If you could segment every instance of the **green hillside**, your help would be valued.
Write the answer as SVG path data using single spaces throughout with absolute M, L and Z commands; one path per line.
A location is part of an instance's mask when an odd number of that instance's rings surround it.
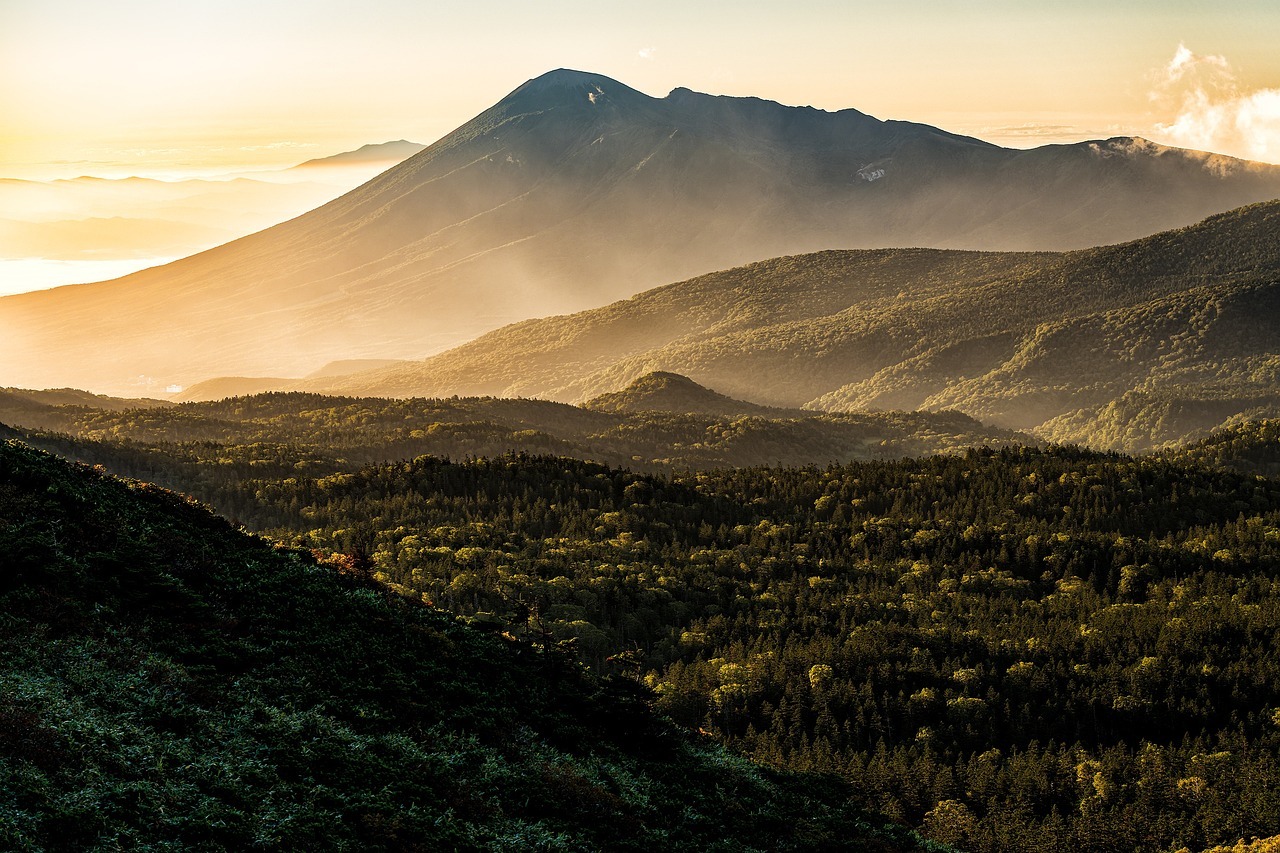
M 176 495 L 62 462 L 14 441 L 0 443 L 0 845 L 9 850 L 151 849 L 432 850 L 922 850 L 925 845 L 847 805 L 851 789 L 832 778 L 804 777 L 759 768 L 655 716 L 633 681 L 588 676 L 552 641 L 523 642 L 465 627 L 450 616 L 386 592 L 354 560 L 316 560 L 248 536 Z
M 466 394 L 518 395 L 577 401 L 616 391 L 653 370 L 675 372 L 730 396 L 760 404 L 831 411 L 953 409 L 1008 428 L 1034 431 L 1051 439 L 1135 452 L 1199 436 L 1237 416 L 1276 416 L 1280 329 L 1280 205 L 1280 200 L 1238 209 L 1193 226 L 1116 246 L 1065 253 L 982 253 L 912 249 L 830 252 L 779 258 L 670 285 L 596 310 L 511 325 L 421 363 L 300 386 L 329 392 L 400 396 Z

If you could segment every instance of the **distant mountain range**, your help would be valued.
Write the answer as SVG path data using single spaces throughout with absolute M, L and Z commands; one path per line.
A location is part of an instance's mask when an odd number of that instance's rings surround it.
M 1242 419 L 1280 415 L 1280 202 L 1269 202 L 1218 215 L 1194 226 L 1115 246 L 1065 253 L 984 253 L 930 250 L 836 251 L 780 258 L 680 282 L 593 311 L 514 324 L 423 362 L 292 385 L 326 393 L 399 396 L 498 395 L 586 401 L 654 371 L 673 371 L 731 395 L 766 405 L 840 411 L 867 409 L 955 409 L 1007 428 L 1033 430 L 1044 438 L 1138 451 L 1181 440 Z
M 409 158 L 428 146 L 402 139 L 389 142 L 363 145 L 358 149 L 326 157 L 309 160 L 291 168 L 299 170 L 322 169 L 333 167 L 362 166 L 370 164 L 389 166 Z
M 758 259 L 837 247 L 925 246 L 1012 250 L 1072 249 L 1138 237 L 1254 201 L 1280 197 L 1280 168 L 1159 146 L 1131 137 L 1014 151 L 917 123 L 882 121 L 852 109 L 835 112 L 677 90 L 656 99 L 601 75 L 559 70 L 530 81 L 451 134 L 347 195 L 289 222 L 186 259 L 110 282 L 0 299 L 0 382 L 22 386 L 75 385 L 116 394 L 194 382 L 216 375 L 303 376 L 327 361 L 344 358 L 412 358 L 443 350 L 510 321 L 597 306 L 669 281 Z M 900 280 L 908 298 L 935 283 Z

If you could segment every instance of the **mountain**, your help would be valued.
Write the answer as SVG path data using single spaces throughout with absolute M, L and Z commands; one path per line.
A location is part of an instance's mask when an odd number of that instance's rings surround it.
M 501 395 L 580 401 L 611 392 L 652 371 L 675 371 L 727 394 L 765 405 L 840 411 L 870 409 L 955 409 L 1006 428 L 1037 431 L 1054 440 L 1139 450 L 1200 435 L 1236 416 L 1280 415 L 1280 202 L 1268 202 L 1214 216 L 1198 224 L 1120 245 L 1065 253 L 983 253 L 935 250 L 834 251 L 776 259 L 676 283 L 596 310 L 510 325 L 424 362 L 298 386 L 328 393 L 404 396 Z
M 1015 250 L 1069 249 L 1139 237 L 1247 203 L 1280 196 L 1280 168 L 1170 148 L 1127 137 L 1014 151 L 916 123 L 879 120 L 853 109 L 831 112 L 747 98 L 713 96 L 679 88 L 657 99 L 601 75 L 559 69 L 529 81 L 454 132 L 348 194 L 293 220 L 183 260 L 104 283 L 0 299 L 0 382 L 31 387 L 69 384 L 117 393 L 143 375 L 164 387 L 219 376 L 303 376 L 327 361 L 346 358 L 421 358 L 513 321 L 596 306 L 674 280 L 763 258 L 838 247 L 928 246 Z
M 388 368 L 404 363 L 403 361 L 387 359 L 347 359 L 330 362 L 307 376 L 307 379 L 345 376 L 356 373 Z
M 248 396 L 280 389 L 292 385 L 295 380 L 275 377 L 219 377 L 203 381 L 172 395 L 173 401 L 179 403 L 218 400 L 230 397 Z
M 424 149 L 426 145 L 402 139 L 383 143 L 367 144 L 355 150 L 306 161 L 291 168 L 300 170 L 319 169 L 334 167 L 361 166 L 384 163 L 388 166 L 401 162 Z
M 129 849 L 488 850 L 840 850 L 898 851 L 942 849 L 849 805 L 850 787 L 829 777 L 807 777 L 760 768 L 652 713 L 647 693 L 626 677 L 590 677 L 552 641 L 529 642 L 484 632 L 372 581 L 358 559 L 335 557 L 319 563 L 308 553 L 284 550 L 244 533 L 178 495 L 57 460 L 17 442 L 0 442 L 0 605 L 7 617 L 0 638 L 0 773 L 0 844 L 7 849 Z

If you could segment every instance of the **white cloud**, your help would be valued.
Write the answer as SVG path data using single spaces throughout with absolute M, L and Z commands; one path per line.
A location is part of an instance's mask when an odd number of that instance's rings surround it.
M 638 52 L 639 59 L 652 60 L 656 52 L 655 47 L 643 47 Z
M 1173 57 L 1156 77 L 1156 86 L 1151 95 L 1152 100 L 1174 113 L 1170 121 L 1157 123 L 1153 134 L 1159 141 L 1183 147 L 1217 152 L 1253 160 L 1280 163 L 1280 88 L 1243 89 L 1227 58 L 1217 55 L 1199 55 L 1180 44 Z

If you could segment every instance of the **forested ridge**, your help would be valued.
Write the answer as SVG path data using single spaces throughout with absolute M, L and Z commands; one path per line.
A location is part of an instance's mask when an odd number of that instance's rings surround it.
M 727 398 L 684 380 L 678 408 L 666 411 L 642 383 L 600 401 L 600 408 L 586 408 L 540 400 L 488 398 L 406 399 L 335 397 L 304 393 L 273 393 L 209 402 L 117 410 L 98 406 L 65 404 L 57 392 L 0 392 L 0 422 L 182 454 L 185 444 L 218 444 L 232 456 L 245 455 L 242 448 L 273 444 L 283 454 L 300 454 L 338 470 L 365 463 L 425 455 L 450 457 L 491 456 L 513 451 L 571 456 L 649 470 L 776 464 L 792 465 L 866 458 L 890 458 L 951 451 L 974 445 L 1032 441 L 1027 435 L 987 426 L 960 413 L 880 412 L 829 414 L 767 409 Z M 208 446 L 191 452 L 211 459 L 218 458 Z
M 767 765 L 840 774 L 867 804 L 941 841 L 972 851 L 1197 850 L 1280 833 L 1280 481 L 1265 477 L 1277 456 L 1274 421 L 1243 426 L 1176 453 L 1136 458 L 1063 447 L 979 449 L 956 455 L 833 465 L 646 474 L 561 457 L 517 455 L 451 461 L 429 456 L 338 470 L 286 444 L 161 444 L 28 436 L 43 446 L 187 491 L 253 530 L 324 555 L 339 555 L 402 594 L 461 614 L 477 625 L 525 639 L 565 642 L 595 671 L 640 679 L 664 713 Z

